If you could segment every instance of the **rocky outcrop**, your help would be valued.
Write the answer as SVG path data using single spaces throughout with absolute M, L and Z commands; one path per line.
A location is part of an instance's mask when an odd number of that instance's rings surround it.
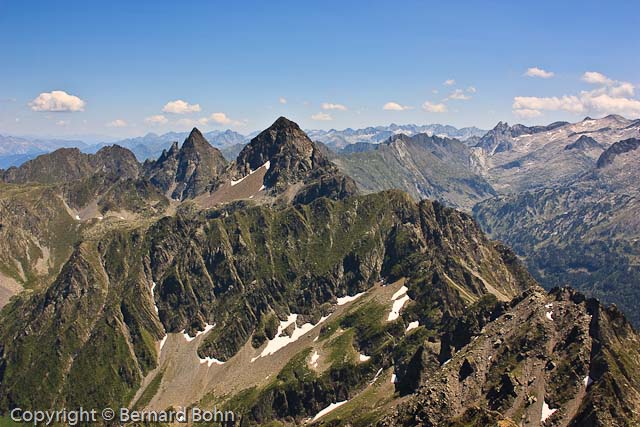
M 227 163 L 220 151 L 209 144 L 199 130 L 194 128 L 181 147 L 175 142 L 168 151 L 165 150 L 156 162 L 145 162 L 144 171 L 146 177 L 170 198 L 181 200 L 194 197 L 205 192 L 216 179 L 225 171 Z
M 605 151 L 601 155 L 598 159 L 597 164 L 597 168 L 604 168 L 613 163 L 616 157 L 628 152 L 636 150 L 640 147 L 640 139 L 634 138 L 627 139 L 617 142 L 612 145 Z
M 585 135 L 581 135 L 576 141 L 565 146 L 564 150 L 581 150 L 598 149 L 602 149 L 602 146 L 594 139 L 590 137 Z
M 631 426 L 638 422 L 638 413 L 633 411 L 640 403 L 638 399 L 640 388 L 637 377 L 629 373 L 636 369 L 637 359 L 627 357 L 628 352 L 635 354 L 638 350 L 637 336 L 614 309 L 608 309 L 570 289 L 556 289 L 548 295 L 532 288 L 505 306 L 487 307 L 490 321 L 480 329 L 472 329 L 472 339 L 434 372 L 425 375 L 417 392 L 392 415 L 379 424 L 385 426 L 411 426 L 470 425 L 463 422 L 481 422 L 483 418 L 492 423 L 504 419 L 515 425 L 592 426 Z M 619 357 L 617 365 L 609 363 Z

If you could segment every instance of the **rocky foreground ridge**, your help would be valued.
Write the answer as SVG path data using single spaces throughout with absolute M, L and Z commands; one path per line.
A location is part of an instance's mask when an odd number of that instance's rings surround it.
M 64 157 L 62 163 L 78 165 L 66 174 L 43 160 L 3 172 L 0 203 L 2 243 L 0 257 L 2 275 L 26 289 L 0 310 L 0 415 L 15 407 L 34 408 L 126 406 L 159 410 L 180 406 L 217 406 L 234 410 L 241 418 L 239 425 L 415 425 L 632 426 L 640 423 L 640 342 L 637 334 L 615 307 L 607 307 L 568 288 L 543 292 L 508 247 L 488 239 L 469 215 L 427 200 L 417 203 L 400 190 L 358 195 L 352 180 L 341 174 L 295 124 L 282 117 L 258 136 L 228 165 L 195 129 L 182 147 L 171 148 L 156 161 L 141 164 L 108 160 L 106 154 Z

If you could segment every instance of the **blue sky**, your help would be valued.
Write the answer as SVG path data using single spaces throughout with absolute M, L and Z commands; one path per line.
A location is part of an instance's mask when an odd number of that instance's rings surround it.
M 206 130 L 232 128 L 245 133 L 266 127 L 281 114 L 291 118 L 305 128 L 342 128 L 394 123 L 442 123 L 490 128 L 498 121 L 542 123 L 615 113 L 640 117 L 640 103 L 635 87 L 640 85 L 640 33 L 640 5 L 636 2 L 528 2 L 324 1 L 320 2 L 124 1 L 0 1 L 0 133 L 58 136 L 124 136 L 191 128 L 195 124 Z

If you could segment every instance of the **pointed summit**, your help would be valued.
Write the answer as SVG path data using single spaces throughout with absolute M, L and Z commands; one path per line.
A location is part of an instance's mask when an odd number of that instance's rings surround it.
M 198 129 L 194 127 L 188 136 L 185 140 L 182 148 L 184 151 L 185 147 L 189 149 L 193 147 L 210 145 L 202 133 Z
M 275 157 L 281 158 L 296 159 L 296 167 L 304 171 L 309 171 L 314 167 L 313 160 L 315 148 L 312 142 L 296 123 L 291 121 L 284 117 L 280 117 L 268 128 L 255 137 L 240 153 L 237 159 L 237 163 L 239 171 L 242 175 L 246 174 L 262 165 L 267 161 L 274 160 Z M 323 159 L 325 164 L 327 159 Z
M 236 176 L 240 178 L 245 176 L 269 162 L 269 168 L 264 178 L 264 185 L 273 194 L 280 193 L 293 184 L 299 183 L 308 184 L 322 177 L 323 186 L 327 186 L 330 175 L 335 182 L 340 181 L 339 186 L 343 189 L 337 192 L 343 194 L 355 192 L 355 184 L 349 179 L 342 176 L 336 168 L 300 128 L 296 123 L 280 116 L 272 125 L 254 138 L 239 154 L 236 163 Z M 325 188 L 322 193 L 335 193 Z M 341 182 L 346 179 L 348 183 Z
M 168 152 L 164 152 L 157 161 L 148 165 L 146 173 L 151 182 L 172 198 L 181 200 L 194 197 L 204 192 L 214 179 L 225 171 L 227 163 L 220 151 L 211 145 L 197 128 L 194 128 L 184 142 L 182 147 L 178 149 L 178 142 L 174 143 Z

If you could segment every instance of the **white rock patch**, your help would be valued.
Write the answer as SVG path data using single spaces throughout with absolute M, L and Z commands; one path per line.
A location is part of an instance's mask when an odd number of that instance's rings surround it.
M 371 357 L 367 355 L 361 354 L 359 354 L 359 361 L 361 362 L 365 362 L 371 359 Z
M 355 300 L 364 295 L 364 292 L 351 296 L 346 296 L 337 298 L 337 305 L 341 306 L 342 305 L 346 304 Z
M 548 320 L 553 321 L 553 316 L 552 318 L 553 312 L 554 311 L 548 311 L 550 312 L 546 312 L 545 315 Z
M 318 412 L 312 419 L 312 422 L 318 420 L 318 419 L 332 411 L 348 402 L 347 400 L 339 402 L 333 403 L 332 403 L 327 407 Z

